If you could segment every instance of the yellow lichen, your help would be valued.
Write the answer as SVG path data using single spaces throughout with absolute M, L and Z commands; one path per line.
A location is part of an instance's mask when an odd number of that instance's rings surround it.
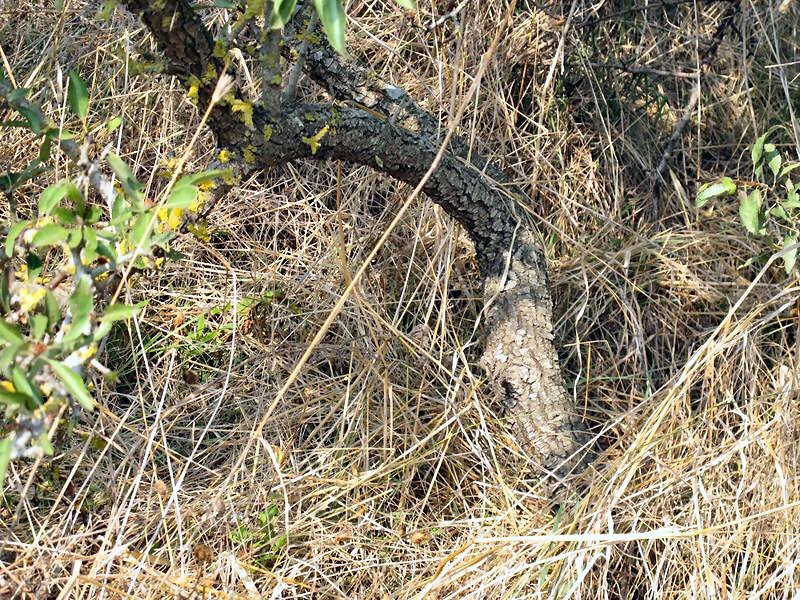
M 181 208 L 175 208 L 171 209 L 165 208 L 160 208 L 157 215 L 159 220 L 166 229 L 175 231 L 181 226 L 184 210 Z
M 85 362 L 91 358 L 96 354 L 97 350 L 97 344 L 91 343 L 75 351 L 77 355 L 81 362 Z
M 200 80 L 195 77 L 191 75 L 189 88 L 186 95 L 190 102 L 194 104 L 198 104 L 199 100 L 198 96 L 199 92 Z
M 11 382 L 7 380 L 3 380 L 5 381 L 0 381 L 0 388 L 7 392 L 14 393 L 16 390 L 12 382 Z
M 231 152 L 227 149 L 223 149 L 219 152 L 218 157 L 219 161 L 223 163 L 228 163 L 230 160 L 231 156 Z
M 251 103 L 240 99 L 235 98 L 230 101 L 231 109 L 234 112 L 238 112 L 242 113 L 242 119 L 246 126 L 251 127 L 253 126 L 253 107 Z
M 243 148 L 243 160 L 248 164 L 253 164 L 255 161 L 255 152 L 256 148 L 251 144 Z
M 36 285 L 26 285 L 20 287 L 17 294 L 20 311 L 26 313 L 31 312 L 44 298 L 47 291 L 44 287 Z
M 329 125 L 325 125 L 324 127 L 317 132 L 314 136 L 310 137 L 303 137 L 302 141 L 310 146 L 311 152 L 314 156 L 318 150 L 321 146 L 320 142 L 324 136 L 328 133 L 329 129 Z
M 227 185 L 232 186 L 239 182 L 239 178 L 234 175 L 232 170 L 228 168 L 221 176 L 222 181 Z
M 262 128 L 262 132 L 264 139 L 265 142 L 268 142 L 271 138 L 273 133 L 273 129 L 271 125 L 267 124 Z

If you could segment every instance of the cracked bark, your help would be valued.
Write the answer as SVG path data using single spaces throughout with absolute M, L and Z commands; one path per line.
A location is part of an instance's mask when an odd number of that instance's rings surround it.
M 498 399 L 510 417 L 520 445 L 534 461 L 558 477 L 587 463 L 581 448 L 588 439 L 564 385 L 553 341 L 551 301 L 547 285 L 547 265 L 535 232 L 512 196 L 496 184 L 505 179 L 501 171 L 481 157 L 472 157 L 472 166 L 462 160 L 468 150 L 463 142 L 456 140 L 422 190 L 465 228 L 474 242 L 484 284 L 485 351 L 479 363 L 492 383 Z M 213 108 L 208 123 L 220 146 L 239 152 L 250 145 L 258 166 L 275 166 L 299 159 L 338 160 L 365 165 L 415 186 L 426 174 L 438 149 L 433 117 L 408 100 L 399 107 L 405 118 L 398 120 L 384 114 L 403 95 L 354 74 L 348 91 L 345 65 L 317 47 L 308 54 L 308 71 L 321 82 L 327 73 L 336 73 L 336 97 L 359 96 L 364 107 L 289 103 L 275 116 L 260 106 L 254 106 L 253 127 L 246 127 L 238 116 L 223 106 Z M 214 40 L 185 0 L 163 0 L 154 6 L 145 0 L 124 0 L 124 4 L 142 17 L 179 78 L 187 85 L 193 77 L 201 80 L 209 65 L 221 73 L 223 65 L 213 54 Z M 215 81 L 201 84 L 198 97 L 201 110 L 208 106 Z M 407 117 L 414 117 L 416 131 L 410 129 Z M 307 143 L 313 137 L 319 145 Z

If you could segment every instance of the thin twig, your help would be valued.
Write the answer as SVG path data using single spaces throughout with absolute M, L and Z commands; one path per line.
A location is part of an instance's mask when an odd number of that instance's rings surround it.
M 595 68 L 619 70 L 623 72 L 638 75 L 649 75 L 663 77 L 668 77 L 692 79 L 698 76 L 698 72 L 672 71 L 666 71 L 649 67 L 631 66 L 620 63 L 590 63 L 591 67 Z

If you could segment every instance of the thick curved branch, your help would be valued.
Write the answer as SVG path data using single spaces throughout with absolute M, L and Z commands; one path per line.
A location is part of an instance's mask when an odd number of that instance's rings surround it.
M 433 142 L 443 141 L 445 131 L 440 120 L 419 106 L 404 89 L 382 80 L 367 66 L 355 59 L 342 57 L 328 44 L 319 23 L 306 23 L 299 17 L 287 25 L 287 43 L 284 47 L 284 54 L 289 55 L 291 51 L 299 53 L 310 37 L 319 41 L 301 52 L 305 62 L 306 72 L 313 81 L 324 88 L 333 98 L 387 116 L 392 122 L 419 133 Z M 459 135 L 453 135 L 448 149 L 452 154 L 470 162 L 473 167 L 487 175 L 497 183 L 506 184 L 507 180 L 505 173 L 471 148 L 468 142 Z M 519 193 L 518 189 L 512 188 L 511 193 Z
M 456 142 L 452 154 L 446 154 L 423 188 L 425 193 L 464 226 L 474 242 L 484 282 L 485 350 L 480 364 L 494 383 L 498 398 L 511 415 L 521 444 L 536 462 L 558 474 L 585 462 L 580 455 L 586 436 L 564 388 L 552 334 L 551 305 L 546 276 L 546 262 L 532 226 L 517 209 L 514 198 L 498 188 L 495 181 L 484 172 L 490 166 L 482 159 L 484 170 L 466 164 L 459 156 L 462 150 Z M 430 115 L 423 120 L 429 124 L 409 129 L 370 106 L 337 106 L 326 104 L 296 104 L 284 106 L 277 117 L 256 105 L 252 124 L 244 125 L 239 115 L 218 106 L 216 117 L 208 122 L 221 145 L 254 157 L 253 165 L 277 165 L 303 158 L 317 160 L 335 159 L 369 166 L 402 181 L 417 185 L 427 173 L 438 150 L 435 136 L 429 135 Z M 213 57 L 209 34 L 190 31 L 203 25 L 193 14 L 181 21 L 191 10 L 184 0 L 164 1 L 173 8 L 171 20 L 151 15 L 157 11 L 140 0 L 126 0 L 126 4 L 141 14 L 164 52 L 173 61 L 187 55 L 186 71 L 194 73 Z M 168 48 L 181 40 L 199 40 L 208 56 Z M 309 64 L 318 64 L 317 59 L 309 59 Z
M 574 466 L 583 459 L 574 455 L 587 441 L 580 421 L 564 388 L 557 355 L 553 345 L 551 301 L 547 285 L 546 262 L 536 235 L 528 221 L 518 213 L 515 200 L 493 186 L 479 171 L 468 168 L 455 156 L 447 154 L 422 190 L 467 229 L 474 243 L 484 281 L 486 341 L 481 365 L 495 384 L 498 397 L 514 417 L 521 444 L 544 466 L 557 471 Z M 433 142 L 418 133 L 400 128 L 366 110 L 347 107 L 340 108 L 323 105 L 299 105 L 283 113 L 269 140 L 258 146 L 258 156 L 264 164 L 279 164 L 302 158 L 342 160 L 364 165 L 411 184 L 418 184 L 429 168 L 438 149 Z M 258 125 L 266 116 L 258 111 L 254 119 Z M 306 143 L 314 138 L 319 145 Z

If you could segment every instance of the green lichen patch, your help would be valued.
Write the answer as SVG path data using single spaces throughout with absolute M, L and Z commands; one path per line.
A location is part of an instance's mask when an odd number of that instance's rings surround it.
M 246 164 L 255 164 L 255 156 L 256 148 L 253 144 L 249 144 L 244 148 L 242 153 L 243 159 Z

